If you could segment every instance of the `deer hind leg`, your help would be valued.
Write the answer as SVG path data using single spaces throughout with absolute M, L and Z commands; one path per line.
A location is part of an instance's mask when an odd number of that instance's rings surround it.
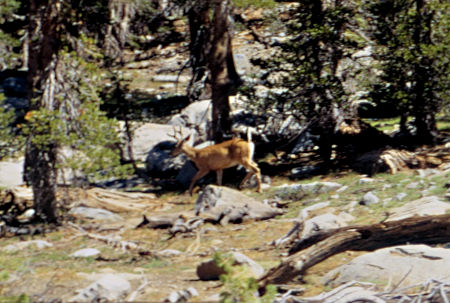
M 189 187 L 189 194 L 192 196 L 194 186 L 197 180 L 198 180 L 206 175 L 209 171 L 210 170 L 199 170 L 193 178 L 192 177 L 191 183 Z
M 246 181 L 254 174 L 256 175 L 257 183 L 257 192 L 261 192 L 261 175 L 260 170 L 257 165 L 257 164 L 250 160 L 243 163 L 241 164 L 249 171 L 240 184 L 240 186 L 238 187 L 242 188 Z

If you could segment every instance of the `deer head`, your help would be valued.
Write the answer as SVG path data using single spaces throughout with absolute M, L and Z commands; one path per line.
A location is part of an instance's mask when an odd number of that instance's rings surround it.
M 182 128 L 181 125 L 179 129 L 178 132 L 174 126 L 173 130 L 174 132 L 173 134 L 169 134 L 169 136 L 175 139 L 176 143 L 175 147 L 174 148 L 171 153 L 171 156 L 176 156 L 184 152 L 183 148 L 188 141 L 189 141 L 191 134 L 190 134 L 185 137 L 183 135 Z

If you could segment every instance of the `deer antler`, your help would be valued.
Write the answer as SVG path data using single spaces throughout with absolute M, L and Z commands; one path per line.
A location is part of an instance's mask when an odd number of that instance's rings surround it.
M 182 128 L 180 125 L 178 132 L 174 125 L 173 130 L 174 133 L 172 134 L 169 133 L 168 136 L 173 138 L 177 141 L 179 141 L 183 139 L 183 135 Z M 179 136 L 176 135 L 179 134 Z

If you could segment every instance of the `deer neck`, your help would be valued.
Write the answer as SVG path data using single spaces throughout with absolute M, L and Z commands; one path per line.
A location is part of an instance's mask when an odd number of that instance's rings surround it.
M 182 147 L 182 151 L 186 154 L 186 156 L 192 160 L 196 159 L 197 151 L 195 148 L 186 144 L 185 143 Z

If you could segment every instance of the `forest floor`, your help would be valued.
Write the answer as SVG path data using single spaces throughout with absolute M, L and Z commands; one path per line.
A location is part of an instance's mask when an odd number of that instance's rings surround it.
M 65 301 L 77 294 L 76 290 L 85 288 L 103 274 L 109 273 L 123 276 L 131 283 L 133 292 L 145 281 L 147 285 L 135 296 L 138 302 L 161 302 L 172 292 L 194 287 L 199 295 L 189 301 L 194 302 L 209 300 L 224 290 L 221 281 L 200 281 L 196 274 L 196 268 L 202 262 L 211 260 L 216 252 L 223 253 L 237 251 L 246 255 L 261 265 L 267 270 L 277 265 L 286 255 L 285 249 L 274 247 L 271 243 L 285 235 L 294 225 L 293 221 L 305 207 L 322 202 L 329 202 L 329 206 L 321 209 L 314 214 L 347 212 L 355 218 L 351 223 L 368 224 L 382 221 L 390 209 L 427 195 L 434 195 L 448 202 L 446 194 L 450 173 L 447 169 L 446 173 L 423 177 L 413 171 L 402 172 L 396 175 L 384 174 L 376 175 L 371 182 L 361 182 L 363 176 L 352 173 L 342 173 L 320 176 L 299 182 L 329 181 L 336 182 L 349 187 L 341 194 L 334 192 L 316 195 L 309 195 L 301 199 L 287 202 L 284 214 L 273 219 L 224 225 L 205 224 L 194 233 L 180 233 L 173 236 L 165 229 L 135 228 L 142 220 L 142 213 L 169 213 L 192 210 L 197 196 L 191 197 L 185 193 L 167 193 L 157 196 L 149 195 L 147 200 L 141 196 L 142 209 L 117 213 L 122 218 L 116 221 L 102 222 L 83 219 L 71 219 L 55 230 L 42 235 L 2 238 L 0 246 L 0 302 L 8 302 L 8 298 L 25 294 L 34 302 Z M 289 287 L 305 288 L 304 295 L 318 294 L 326 289 L 321 279 L 328 271 L 363 253 L 349 251 L 334 256 L 310 269 L 301 281 L 295 281 Z M 261 201 L 275 198 L 275 187 L 286 183 L 291 184 L 295 182 L 278 176 L 273 179 L 271 187 L 261 194 L 248 189 L 244 193 Z M 6 247 L 31 240 L 42 240 L 51 243 L 51 247 L 39 248 L 34 245 L 9 251 Z M 382 202 L 371 206 L 359 206 L 358 201 L 369 191 L 376 193 Z M 70 255 L 76 251 L 85 248 L 99 249 L 100 254 L 92 257 L 77 258 Z M 134 242 L 136 249 L 122 249 L 114 246 L 114 240 Z M 168 249 L 175 250 L 178 254 L 167 256 L 161 253 Z M 394 198 L 399 192 L 407 195 L 400 201 Z M 80 199 L 79 204 L 90 205 L 90 200 Z M 108 244 L 101 237 L 112 239 Z

